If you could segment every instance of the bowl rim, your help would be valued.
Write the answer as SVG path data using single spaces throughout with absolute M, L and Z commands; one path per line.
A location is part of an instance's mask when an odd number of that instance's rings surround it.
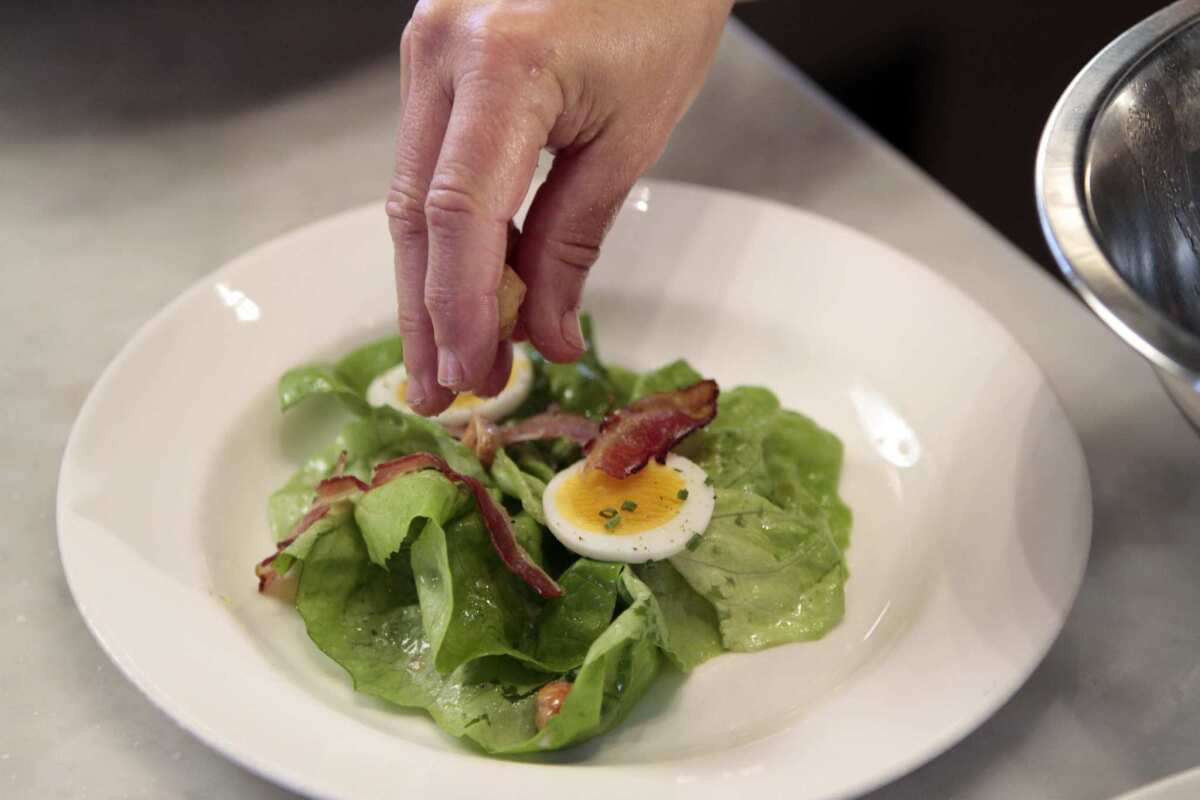
M 1200 392 L 1200 339 L 1144 300 L 1121 276 L 1101 246 L 1087 202 L 1087 168 L 1084 158 L 1099 111 L 1107 105 L 1126 77 L 1162 44 L 1181 31 L 1200 23 L 1200 0 L 1180 0 L 1127 30 L 1104 48 L 1076 75 L 1056 104 L 1043 131 L 1036 158 L 1035 191 L 1040 223 L 1049 248 L 1066 280 L 1096 314 L 1129 345 L 1161 369 L 1187 381 Z

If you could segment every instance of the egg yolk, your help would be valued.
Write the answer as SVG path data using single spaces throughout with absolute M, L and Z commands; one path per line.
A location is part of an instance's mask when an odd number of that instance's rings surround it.
M 487 398 L 481 398 L 470 392 L 466 392 L 456 395 L 448 409 L 457 409 L 472 408 L 484 402 Z M 398 382 L 394 390 L 394 395 L 399 402 L 405 403 L 408 380 Z M 520 363 L 514 363 L 508 379 L 502 391 L 507 391 L 513 384 L 519 371 L 524 365 Z
M 620 535 L 641 533 L 664 524 L 675 517 L 683 505 L 686 496 L 683 476 L 672 468 L 651 461 L 644 469 L 625 479 L 616 479 L 596 469 L 586 472 L 579 470 L 564 481 L 555 499 L 555 503 L 567 521 L 579 528 L 590 532 Z

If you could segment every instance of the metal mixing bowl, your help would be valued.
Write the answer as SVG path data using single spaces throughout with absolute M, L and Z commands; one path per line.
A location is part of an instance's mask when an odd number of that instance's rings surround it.
M 1065 276 L 1096 314 L 1124 340 L 1154 364 L 1169 394 L 1200 431 L 1200 207 L 1200 0 L 1182 0 L 1143 21 L 1110 44 L 1085 67 L 1066 90 L 1049 119 L 1039 148 L 1036 179 L 1038 207 L 1045 236 Z

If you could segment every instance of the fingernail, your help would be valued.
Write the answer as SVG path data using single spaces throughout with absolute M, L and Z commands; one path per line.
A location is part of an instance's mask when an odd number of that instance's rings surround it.
M 407 404 L 411 407 L 418 407 L 423 404 L 427 396 L 424 388 L 418 380 L 409 380 L 406 387 L 405 398 Z
M 451 389 L 458 389 L 464 381 L 465 377 L 464 369 L 461 361 L 454 352 L 444 348 L 439 350 L 438 357 L 438 383 L 444 387 Z
M 563 338 L 571 345 L 579 350 L 583 350 L 586 346 L 583 337 L 578 314 L 576 309 L 570 309 L 563 314 L 560 323 L 560 327 Z

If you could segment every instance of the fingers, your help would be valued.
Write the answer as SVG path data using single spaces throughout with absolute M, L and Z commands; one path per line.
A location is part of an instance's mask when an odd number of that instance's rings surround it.
M 516 269 L 527 285 L 527 296 L 521 309 L 520 330 L 539 351 L 552 361 L 564 362 L 579 359 L 585 348 L 578 317 L 580 299 L 588 271 L 595 261 L 607 229 L 640 172 L 635 162 L 607 143 L 599 140 L 578 152 L 558 156 L 545 183 L 539 188 L 526 219 L 519 247 Z
M 493 397 L 499 394 L 506 386 L 512 370 L 513 362 L 513 346 L 511 341 L 506 340 L 499 343 L 492 367 L 484 381 L 476 393 L 484 397 Z
M 536 167 L 538 154 L 558 113 L 555 108 L 541 106 L 540 89 L 494 78 L 458 84 L 451 116 L 424 206 L 428 229 L 428 263 L 424 294 L 438 349 L 437 381 L 443 386 L 459 392 L 482 387 L 496 363 L 498 332 L 497 292 L 503 267 L 508 223 L 520 206 Z
M 424 304 L 427 255 L 427 224 L 424 207 L 427 190 L 436 162 L 451 111 L 450 100 L 433 81 L 405 83 L 407 89 L 395 152 L 395 167 L 386 206 L 393 243 L 400 333 L 404 340 L 405 363 L 409 376 L 406 401 L 418 413 L 430 415 L 445 409 L 453 401 L 453 393 L 438 384 L 436 379 L 437 353 L 433 326 Z

